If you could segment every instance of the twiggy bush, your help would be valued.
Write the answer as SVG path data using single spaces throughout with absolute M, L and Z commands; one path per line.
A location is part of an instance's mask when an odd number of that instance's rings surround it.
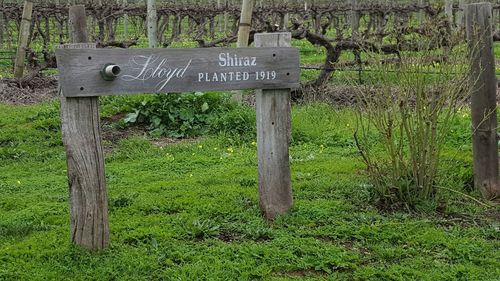
M 403 57 L 399 66 L 380 65 L 367 75 L 369 84 L 358 85 L 359 96 L 357 120 L 356 143 L 365 163 L 377 203 L 384 207 L 406 207 L 412 209 L 418 204 L 436 196 L 440 178 L 439 168 L 441 147 L 447 135 L 449 125 L 461 107 L 465 106 L 470 90 L 468 78 L 468 56 L 463 48 L 456 48 L 448 57 L 448 63 L 438 63 L 433 60 L 439 56 L 439 51 L 424 51 L 417 57 Z

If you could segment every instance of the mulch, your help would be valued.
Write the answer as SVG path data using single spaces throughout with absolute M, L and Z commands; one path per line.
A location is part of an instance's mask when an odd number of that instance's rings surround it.
M 4 103 L 18 105 L 29 105 L 38 103 L 53 99 L 58 95 L 57 87 L 58 87 L 57 76 L 46 76 L 44 77 L 36 77 L 29 81 L 28 81 L 21 85 L 14 79 L 10 78 L 6 78 L 0 79 L 0 103 Z
M 41 77 L 36 77 L 31 80 L 26 82 L 21 85 L 13 78 L 6 78 L 0 79 L 0 103 L 4 103 L 18 105 L 29 105 L 42 102 L 56 98 L 58 94 L 57 88 L 58 84 L 57 76 L 45 76 Z M 303 95 L 299 103 L 318 102 L 324 102 L 334 106 L 346 107 L 355 105 L 358 100 L 356 96 L 359 94 L 359 90 L 351 86 L 330 85 L 317 92 L 309 91 Z M 255 104 L 255 94 L 246 94 L 243 99 L 245 104 L 251 105 Z M 500 103 L 500 89 L 497 93 L 497 99 Z

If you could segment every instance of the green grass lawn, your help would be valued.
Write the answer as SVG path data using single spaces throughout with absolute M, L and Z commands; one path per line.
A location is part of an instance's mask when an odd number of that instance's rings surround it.
M 497 208 L 486 208 L 457 193 L 441 192 L 448 204 L 439 215 L 431 206 L 414 212 L 381 212 L 371 203 L 369 185 L 352 138 L 355 119 L 353 111 L 346 109 L 334 109 L 324 105 L 295 106 L 293 110 L 293 142 L 290 150 L 295 205 L 292 211 L 270 223 L 263 220 L 258 209 L 256 148 L 254 141 L 234 142 L 222 136 L 209 136 L 160 147 L 142 135 L 130 136 L 113 145 L 107 141 L 106 166 L 111 237 L 111 247 L 106 251 L 94 253 L 76 248 L 70 242 L 68 198 L 65 155 L 61 139 L 58 108 L 55 102 L 32 106 L 0 105 L 0 280 L 337 280 L 497 280 L 500 275 L 500 225 Z M 471 168 L 469 114 L 465 112 L 452 126 L 445 148 L 442 169 L 447 171 L 449 187 L 477 198 L 479 193 L 463 190 L 464 179 Z M 110 116 L 117 111 L 115 99 L 103 99 L 103 113 Z
M 479 192 L 468 189 L 472 174 L 470 115 L 464 110 L 452 124 L 443 149 L 441 165 L 442 178 L 439 199 L 421 205 L 413 212 L 379 210 L 372 201 L 370 185 L 353 139 L 357 119 L 352 109 L 338 109 L 320 104 L 293 106 L 293 141 L 290 149 L 294 200 L 293 210 L 270 223 L 263 220 L 258 205 L 257 157 L 254 138 L 235 139 L 221 135 L 210 135 L 166 145 L 164 139 L 155 140 L 142 133 L 127 136 L 116 143 L 105 139 L 111 248 L 99 253 L 92 253 L 73 246 L 70 241 L 69 210 L 65 152 L 62 145 L 57 101 L 31 106 L 0 105 L 0 280 L 391 280 L 500 280 L 500 207 L 485 207 L 470 198 L 480 199 Z M 121 112 L 132 112 L 131 104 L 140 102 L 144 96 L 102 98 L 102 116 L 106 118 Z M 306 42 L 293 40 L 293 45 L 301 49 L 301 65 L 318 65 L 324 63 L 325 51 Z M 335 72 L 331 84 L 342 84 L 357 77 L 357 72 Z M 173 43 L 170 48 L 196 47 L 196 42 L 185 39 Z M 303 70 L 302 82 L 317 78 L 318 70 Z M 4 65 L 0 67 L 0 77 L 11 77 L 11 66 Z M 107 131 L 122 130 L 122 122 L 105 125 Z M 343 52 L 342 61 L 352 61 L 352 52 Z M 141 37 L 138 48 L 147 45 L 145 38 Z M 498 43 L 494 52 L 500 52 Z

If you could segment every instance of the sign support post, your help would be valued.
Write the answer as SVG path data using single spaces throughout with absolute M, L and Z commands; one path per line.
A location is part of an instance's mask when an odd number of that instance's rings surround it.
M 109 244 L 109 225 L 103 150 L 101 140 L 99 113 L 99 96 L 107 95 L 153 93 L 175 93 L 212 90 L 263 89 L 257 92 L 257 135 L 260 206 L 265 219 L 273 220 L 277 215 L 286 213 L 293 206 L 289 157 L 289 146 L 291 127 L 291 89 L 300 86 L 299 53 L 296 48 L 291 48 L 291 33 L 256 34 L 256 48 L 157 49 L 96 49 L 96 45 L 87 43 L 87 38 L 84 5 L 70 7 L 70 23 L 74 44 L 65 45 L 55 51 L 58 63 L 61 103 L 62 134 L 67 156 L 69 189 L 71 209 L 71 238 L 75 244 L 93 250 L 105 249 Z
M 263 214 L 267 219 L 274 219 L 277 215 L 284 214 L 292 208 L 293 202 L 291 184 L 291 177 L 289 157 L 289 147 L 291 132 L 291 89 L 276 89 L 272 90 L 258 90 L 256 94 L 257 138 L 258 159 L 259 191 L 260 207 Z M 291 33 L 286 32 L 282 33 L 255 34 L 255 43 L 256 47 L 291 47 Z
M 99 107 L 99 97 L 88 97 L 78 98 L 65 96 L 61 87 L 60 91 L 62 134 L 67 156 L 67 169 L 70 201 L 71 223 L 71 239 L 75 244 L 91 250 L 99 250 L 109 247 L 109 230 L 107 200 L 103 151 L 101 141 Z M 68 49 L 89 49 L 96 48 L 96 44 L 88 44 L 85 9 L 83 5 L 69 7 L 69 20 L 72 32 L 72 39 L 74 44 L 64 45 Z

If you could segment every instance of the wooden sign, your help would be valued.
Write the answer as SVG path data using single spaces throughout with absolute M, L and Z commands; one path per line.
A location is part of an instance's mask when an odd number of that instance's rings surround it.
M 96 45 L 87 42 L 86 13 L 83 4 L 69 7 L 69 24 L 74 43 L 63 45 L 56 52 L 60 77 L 59 82 L 60 86 L 62 137 L 66 149 L 71 221 L 71 240 L 76 244 L 92 250 L 104 249 L 109 246 L 109 230 L 104 153 L 102 147 L 99 108 L 99 96 L 129 93 L 156 93 L 213 90 L 248 89 L 262 89 L 255 94 L 259 186 L 259 205 L 265 218 L 270 220 L 290 210 L 293 205 L 289 156 L 289 144 L 291 133 L 291 88 L 299 86 L 299 54 L 297 49 L 291 48 L 291 32 L 255 34 L 254 39 L 256 48 L 222 49 L 95 49 Z
M 56 53 L 60 78 L 60 83 L 64 96 L 71 97 L 81 97 L 111 95 L 130 93 L 160 93 L 217 90 L 256 89 L 271 89 L 294 88 L 299 87 L 299 51 L 295 48 L 282 47 L 278 48 L 242 48 L 234 49 L 220 48 L 198 49 L 57 49 Z

